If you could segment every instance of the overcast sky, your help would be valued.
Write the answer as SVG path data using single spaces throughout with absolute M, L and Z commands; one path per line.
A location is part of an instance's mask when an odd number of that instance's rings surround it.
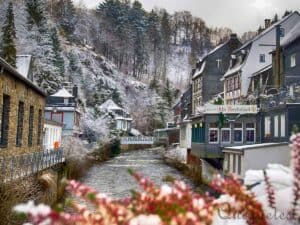
M 155 7 L 164 8 L 171 13 L 175 11 L 189 10 L 194 16 L 202 17 L 209 26 L 218 27 L 229 27 L 235 32 L 241 34 L 246 31 L 253 30 L 257 30 L 259 24 L 263 25 L 264 18 L 271 18 L 276 12 L 281 16 L 286 9 L 293 10 L 300 10 L 300 0 L 139 0 L 148 11 Z M 90 8 L 95 7 L 102 0 L 73 0 L 76 1 L 82 1 Z

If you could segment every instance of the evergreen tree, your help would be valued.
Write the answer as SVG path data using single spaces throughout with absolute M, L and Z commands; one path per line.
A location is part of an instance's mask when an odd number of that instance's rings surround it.
M 4 24 L 2 28 L 3 37 L 2 46 L 2 57 L 10 64 L 15 67 L 16 65 L 16 48 L 15 43 L 16 33 L 14 21 L 14 17 L 13 6 L 12 2 L 10 2 L 7 9 L 6 18 Z
M 77 22 L 76 14 L 76 10 L 72 1 L 73 0 L 59 0 L 55 2 L 54 7 L 55 10 L 54 10 L 53 14 L 58 21 L 59 24 L 67 36 L 68 36 L 72 35 L 75 30 Z
M 51 37 L 53 45 L 53 52 L 55 56 L 54 61 L 54 67 L 55 65 L 58 69 L 59 67 L 60 75 L 63 76 L 64 76 L 65 69 L 64 60 L 62 56 L 61 55 L 61 49 L 60 42 L 58 37 L 57 30 L 54 28 L 52 28 L 51 33 Z
M 162 14 L 161 23 L 162 42 L 163 44 L 163 69 L 162 73 L 164 81 L 166 79 L 167 69 L 167 56 L 168 56 L 170 52 L 170 48 L 171 30 L 169 14 L 164 10 Z
M 293 12 L 288 10 L 287 10 L 283 13 L 285 14 L 281 17 L 283 18 L 287 16 Z
M 277 22 L 278 22 L 278 15 L 277 12 L 274 16 L 274 18 L 272 20 L 272 24 L 273 24 Z
M 121 106 L 122 106 L 121 102 L 122 103 L 119 91 L 118 91 L 116 87 L 115 90 L 114 88 L 111 94 L 111 99 L 117 104 Z
M 166 79 L 166 83 L 164 88 L 163 91 L 163 97 L 167 103 L 167 105 L 170 109 L 172 107 L 173 101 L 173 93 L 170 83 L 169 79 Z
M 44 13 L 44 8 L 45 6 L 43 1 L 41 0 L 26 0 L 26 9 L 28 13 L 29 17 L 28 18 L 28 24 L 32 25 L 35 24 L 38 26 L 41 26 L 45 20 Z

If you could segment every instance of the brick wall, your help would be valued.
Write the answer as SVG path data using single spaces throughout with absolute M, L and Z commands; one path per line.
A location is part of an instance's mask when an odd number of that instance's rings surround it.
M 3 95 L 7 95 L 10 96 L 9 128 L 8 133 L 8 145 L 4 147 L 0 147 L 0 156 L 7 156 L 39 151 L 42 150 L 42 132 L 40 136 L 41 140 L 38 146 L 38 124 L 39 110 L 42 110 L 42 126 L 44 123 L 44 117 L 45 97 L 32 88 L 27 85 L 23 82 L 13 76 L 8 72 L 5 69 L 4 72 L 0 74 L 0 122 L 2 115 Z M 23 129 L 22 142 L 21 146 L 16 146 L 16 140 L 18 121 L 18 111 L 19 101 L 24 102 L 24 110 Z M 29 112 L 30 106 L 34 106 L 34 117 L 33 122 L 32 145 L 28 147 L 29 119 Z

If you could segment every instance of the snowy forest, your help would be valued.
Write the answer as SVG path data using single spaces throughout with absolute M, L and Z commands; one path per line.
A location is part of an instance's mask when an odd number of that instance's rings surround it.
M 149 12 L 145 11 L 141 3 L 137 1 L 132 2 L 128 0 L 106 0 L 99 4 L 96 9 L 87 9 L 82 3 L 74 4 L 72 0 L 18 0 L 12 1 L 0 0 L 1 7 L 0 12 L 0 52 L 2 56 L 9 56 L 6 60 L 15 66 L 15 55 L 33 55 L 34 78 L 38 85 L 51 95 L 62 86 L 65 81 L 79 86 L 80 103 L 85 111 L 88 118 L 93 121 L 99 118 L 99 106 L 105 101 L 110 98 L 130 112 L 135 119 L 135 127 L 143 132 L 164 126 L 170 119 L 170 110 L 182 91 L 188 84 L 191 71 L 198 57 L 206 53 L 216 45 L 226 40 L 231 31 L 227 28 L 209 28 L 202 19 L 194 16 L 189 11 L 182 11 L 170 14 L 164 9 L 154 9 Z M 247 39 L 251 38 L 253 32 L 245 34 L 242 38 Z

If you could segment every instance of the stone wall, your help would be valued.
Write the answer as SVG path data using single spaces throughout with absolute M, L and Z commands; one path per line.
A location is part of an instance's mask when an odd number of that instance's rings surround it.
M 8 72 L 4 70 L 0 77 L 0 122 L 1 124 L 3 99 L 3 95 L 7 95 L 10 96 L 9 128 L 8 133 L 8 145 L 4 147 L 0 147 L 0 156 L 5 156 L 21 154 L 30 152 L 34 152 L 42 150 L 42 145 L 44 117 L 45 97 L 29 86 L 22 81 L 18 79 L 13 76 Z M 18 107 L 20 101 L 24 102 L 24 111 L 23 128 L 23 132 L 21 146 L 16 145 L 17 126 L 18 116 Z M 34 106 L 34 117 L 33 122 L 32 145 L 30 146 L 28 145 L 29 123 L 29 112 L 30 106 Z M 39 145 L 38 142 L 38 125 L 39 109 L 42 113 L 42 117 L 41 124 L 42 124 Z
M 58 166 L 54 169 L 49 169 L 30 177 L 20 179 L 6 184 L 2 183 L 0 185 L 0 225 L 15 225 L 24 224 L 18 220 L 12 212 L 12 208 L 16 205 L 20 203 L 24 203 L 32 200 L 36 203 L 44 203 L 50 205 L 55 204 L 58 200 L 62 198 L 64 188 L 61 183 L 62 178 L 66 176 L 63 166 Z

